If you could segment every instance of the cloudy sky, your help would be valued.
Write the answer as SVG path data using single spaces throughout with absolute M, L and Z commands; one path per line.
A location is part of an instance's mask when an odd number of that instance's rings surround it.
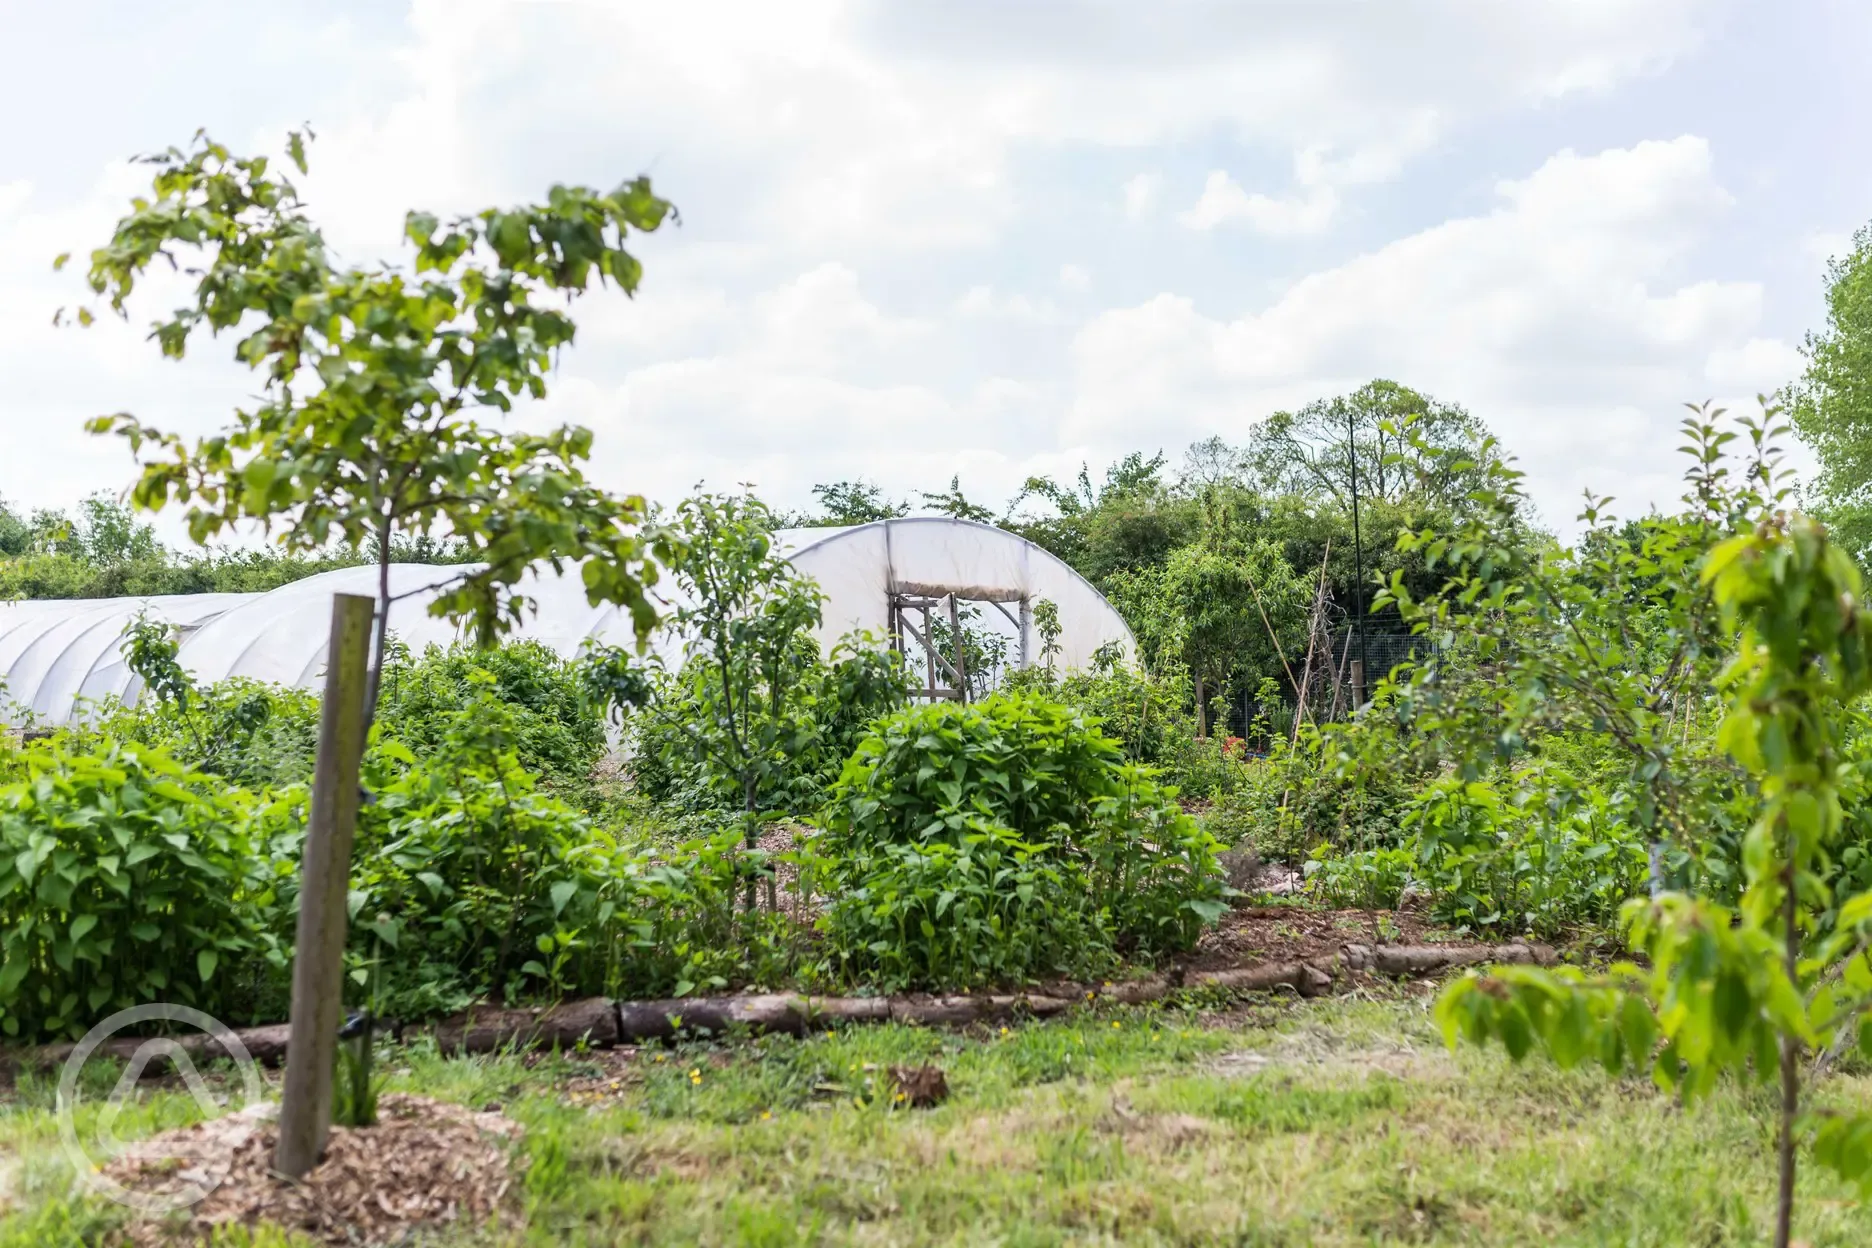
M 1797 373 L 1800 336 L 1819 319 L 1823 262 L 1871 215 L 1872 7 L 1856 0 L 1399 0 L 1369 5 L 1318 0 L 597 0 L 254 3 L 0 2 L 0 497 L 17 506 L 62 505 L 130 478 L 124 447 L 80 432 L 85 416 L 120 409 L 191 432 L 213 429 L 253 386 L 218 342 L 178 365 L 141 340 L 152 306 L 130 324 L 54 330 L 50 314 L 79 295 L 74 275 L 49 271 L 54 254 L 98 246 L 140 181 L 125 158 L 208 130 L 234 146 L 274 152 L 292 124 L 316 128 L 307 198 L 347 260 L 391 258 L 405 208 L 457 211 L 539 196 L 555 180 L 606 186 L 643 171 L 680 207 L 682 224 L 641 241 L 641 295 L 589 299 L 553 399 L 520 419 L 590 424 L 606 484 L 668 498 L 695 484 L 755 483 L 775 503 L 803 504 L 813 483 L 862 475 L 900 494 L 960 475 L 965 492 L 999 506 L 1030 472 L 1066 473 L 1217 434 L 1238 442 L 1264 414 L 1386 375 L 1472 409 L 1521 457 L 1545 516 L 1563 524 L 1587 484 L 1636 507 L 1676 493 L 1675 428 L 1685 400 L 1746 400 Z

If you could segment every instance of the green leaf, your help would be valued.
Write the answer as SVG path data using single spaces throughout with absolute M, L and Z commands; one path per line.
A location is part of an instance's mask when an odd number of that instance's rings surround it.
M 219 959 L 219 953 L 212 949 L 203 949 L 197 953 L 196 964 L 199 978 L 204 983 L 211 979 L 218 965 Z

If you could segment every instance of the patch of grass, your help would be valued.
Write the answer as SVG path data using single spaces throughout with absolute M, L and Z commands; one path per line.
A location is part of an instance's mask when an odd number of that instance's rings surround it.
M 598 1105 L 568 1104 L 562 1082 L 620 1070 L 579 1054 L 530 1063 L 511 1055 L 453 1060 L 419 1048 L 391 1056 L 392 1086 L 484 1106 L 497 1102 L 525 1124 L 527 1226 L 508 1238 L 444 1237 L 441 1243 L 596 1244 L 1471 1244 L 1746 1244 L 1762 1239 L 1772 1205 L 1771 1136 L 1759 1091 L 1726 1090 L 1687 1112 L 1646 1084 L 1509 1064 L 1493 1053 L 1445 1054 L 1417 1002 L 1339 1000 L 1267 1008 L 1219 1027 L 1187 1010 L 1088 1011 L 1063 1020 L 961 1035 L 901 1027 L 854 1028 L 804 1037 L 699 1041 L 643 1050 Z M 1812 1245 L 1872 1243 L 1872 1212 L 1815 1167 L 1803 1170 L 1798 1235 Z M 82 1219 L 98 1215 L 41 1187 L 0 1230 L 0 1245 L 85 1243 Z M 927 1062 L 943 1066 L 954 1095 L 937 1109 L 906 1111 L 881 1094 L 883 1066 Z M 52 1138 L 46 1109 L 18 1102 L 0 1115 L 0 1145 Z M 1826 1094 L 1845 1103 L 1872 1094 L 1872 1080 L 1853 1073 L 1833 1079 Z M 167 1091 L 150 1096 L 137 1130 L 162 1124 Z

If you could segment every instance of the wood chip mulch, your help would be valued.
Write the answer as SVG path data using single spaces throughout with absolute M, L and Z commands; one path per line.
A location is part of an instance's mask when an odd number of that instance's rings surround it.
M 419 1228 L 450 1224 L 514 1224 L 520 1206 L 514 1148 L 521 1127 L 498 1113 L 482 1113 L 412 1095 L 389 1093 L 380 1098 L 378 1125 L 366 1128 L 333 1127 L 324 1158 L 300 1184 L 281 1181 L 271 1171 L 277 1128 L 265 1116 L 244 1112 L 149 1138 L 106 1165 L 104 1174 L 140 1194 L 155 1195 L 218 1179 L 212 1191 L 184 1215 L 130 1224 L 126 1242 L 140 1247 L 198 1241 L 220 1227 L 272 1223 L 334 1245 L 381 1244 L 402 1241 Z

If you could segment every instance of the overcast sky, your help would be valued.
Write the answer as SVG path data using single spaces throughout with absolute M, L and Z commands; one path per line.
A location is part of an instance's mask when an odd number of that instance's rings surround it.
M 1069 474 L 1138 449 L 1170 454 L 1212 433 L 1237 442 L 1266 413 L 1386 376 L 1471 408 L 1521 457 L 1545 517 L 1563 526 L 1588 484 L 1634 508 L 1676 495 L 1675 429 L 1685 400 L 1747 400 L 1798 373 L 1800 336 L 1818 321 L 1824 262 L 1872 212 L 1872 7 L 1859 0 L 1391 0 L 1375 3 L 1137 0 L 598 0 L 268 3 L 0 0 L 0 497 L 17 506 L 62 506 L 130 479 L 128 451 L 80 431 L 86 416 L 120 409 L 191 432 L 214 428 L 254 385 L 217 342 L 177 365 L 141 339 L 154 306 L 125 326 L 54 330 L 50 314 L 79 294 L 75 274 L 49 271 L 55 254 L 100 245 L 140 180 L 125 158 L 208 130 L 236 147 L 277 152 L 289 125 L 315 126 L 307 198 L 347 260 L 391 257 L 406 208 L 458 211 L 540 196 L 555 180 L 606 186 L 643 171 L 679 206 L 683 224 L 640 241 L 641 294 L 589 298 L 552 399 L 523 422 L 576 421 L 595 428 L 597 473 L 610 487 L 671 499 L 695 484 L 754 483 L 777 504 L 803 504 L 813 483 L 862 475 L 899 494 L 948 482 L 997 508 L 1030 472 Z

